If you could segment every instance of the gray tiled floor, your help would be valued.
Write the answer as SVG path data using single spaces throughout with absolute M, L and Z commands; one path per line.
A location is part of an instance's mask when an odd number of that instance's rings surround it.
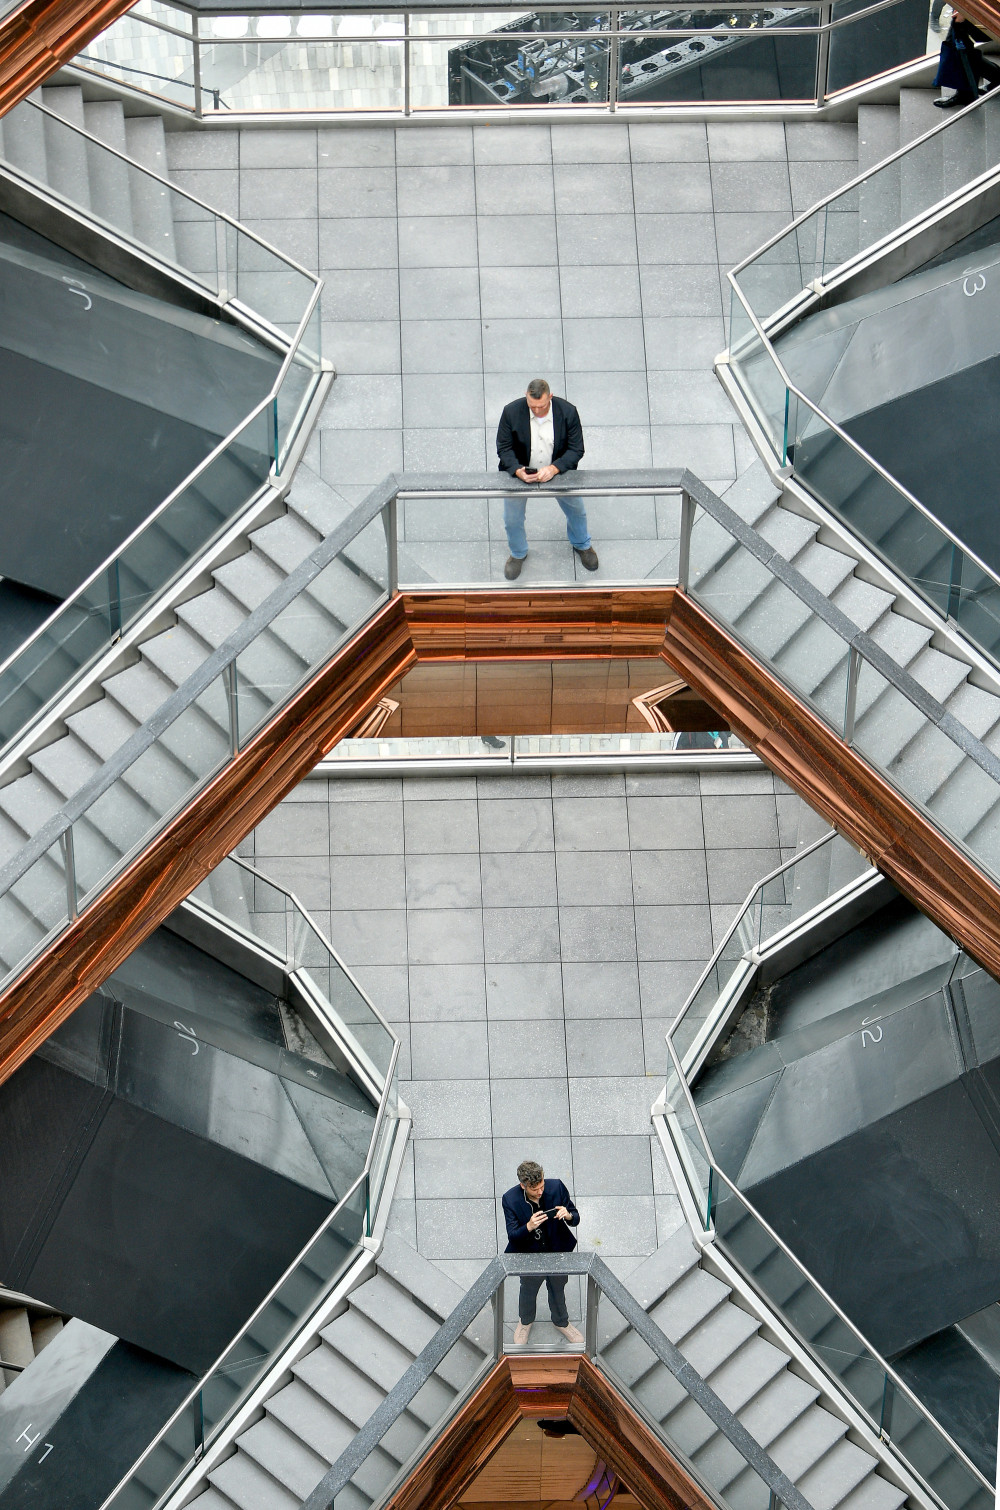
M 588 467 L 687 466 L 720 491 L 751 462 L 752 452 L 710 370 L 725 341 L 728 313 L 726 270 L 811 202 L 856 173 L 857 129 L 848 123 L 591 123 L 211 130 L 167 136 L 172 171 L 178 182 L 231 212 L 324 275 L 324 349 L 339 373 L 309 454 L 326 479 L 352 503 L 390 470 L 478 470 L 495 465 L 495 430 L 502 405 L 540 374 L 582 409 Z M 499 509 L 449 512 L 443 532 L 455 545 L 442 555 L 440 505 L 436 532 L 414 514 L 405 521 L 408 560 L 432 574 L 499 578 L 506 549 Z M 655 547 L 656 528 L 619 505 L 591 521 L 605 576 L 646 576 L 664 557 Z M 554 505 L 529 508 L 530 554 L 523 581 L 568 570 L 564 520 Z
M 582 1211 L 581 1240 L 624 1273 L 675 1229 L 681 1216 L 659 1148 L 650 1138 L 649 1111 L 665 1077 L 664 1031 L 749 888 L 795 846 L 800 802 L 764 771 L 733 772 L 363 778 L 306 781 L 241 847 L 270 875 L 293 886 L 400 1035 L 403 1047 L 401 1093 L 414 1114 L 414 1135 L 392 1220 L 419 1249 L 465 1283 L 498 1249 L 500 1197 L 522 1157 L 533 1156 L 566 1180 Z

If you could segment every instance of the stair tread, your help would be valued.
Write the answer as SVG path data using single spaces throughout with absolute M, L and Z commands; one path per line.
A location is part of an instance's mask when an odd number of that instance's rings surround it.
M 831 1510 L 867 1477 L 871 1475 L 876 1465 L 876 1459 L 851 1442 L 843 1440 L 836 1444 L 826 1456 L 797 1480 L 798 1486 L 814 1510 Z
M 318 1455 L 299 1438 L 272 1416 L 266 1416 L 239 1436 L 239 1451 L 245 1453 L 284 1487 L 301 1499 L 311 1493 L 329 1466 L 329 1462 Z
M 242 1510 L 300 1510 L 301 1499 L 281 1485 L 248 1457 L 238 1451 L 209 1473 L 209 1482 L 220 1490 Z

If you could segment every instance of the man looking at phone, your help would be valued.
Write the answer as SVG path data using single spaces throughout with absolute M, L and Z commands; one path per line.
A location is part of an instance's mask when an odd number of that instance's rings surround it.
M 507 1252 L 570 1252 L 578 1241 L 571 1229 L 579 1224 L 580 1216 L 563 1182 L 558 1179 L 545 1179 L 542 1167 L 534 1160 L 523 1160 L 517 1168 L 518 1184 L 504 1193 L 502 1203 L 508 1237 Z M 549 1307 L 554 1326 L 572 1343 L 583 1343 L 584 1337 L 569 1321 L 565 1295 L 567 1276 L 521 1276 L 519 1298 L 519 1323 L 514 1332 L 514 1344 L 525 1345 L 535 1318 L 537 1294 L 545 1277 Z
M 529 383 L 525 397 L 507 404 L 502 412 L 496 440 L 500 469 L 528 484 L 544 484 L 563 472 L 576 469 L 584 453 L 584 442 L 578 410 L 566 400 L 553 396 L 546 379 L 536 378 Z M 505 498 L 504 521 L 510 554 L 503 570 L 507 580 L 517 579 L 528 552 L 525 524 L 526 498 Z M 557 500 L 567 520 L 567 537 L 586 570 L 597 571 L 600 561 L 591 543 L 584 504 L 579 498 L 561 497 Z

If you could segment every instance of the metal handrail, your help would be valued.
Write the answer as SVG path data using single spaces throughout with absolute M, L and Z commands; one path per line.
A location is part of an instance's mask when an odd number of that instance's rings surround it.
M 507 1278 L 523 1275 L 587 1275 L 591 1296 L 595 1290 L 606 1297 L 632 1329 L 769 1488 L 772 1498 L 792 1510 L 811 1510 L 808 1501 L 677 1348 L 646 1313 L 622 1283 L 596 1254 L 565 1253 L 533 1254 L 504 1253 L 493 1259 L 308 1497 L 301 1510 L 334 1510 L 335 1500 L 433 1374 L 441 1362 L 491 1301 L 500 1319 L 494 1323 L 492 1362 L 498 1361 L 502 1316 L 502 1288 Z M 588 1317 L 588 1330 L 593 1334 L 596 1317 Z
M 389 476 L 275 588 L 88 780 L 29 839 L 23 848 L 0 868 L 0 896 L 11 888 L 48 850 L 63 841 L 70 870 L 71 828 L 160 736 L 315 579 L 377 515 L 383 514 L 391 546 L 395 537 L 395 501 L 398 494 L 412 491 L 433 493 L 434 475 Z M 679 489 L 687 496 L 682 506 L 680 558 L 685 560 L 695 504 L 712 517 L 774 577 L 795 594 L 816 617 L 829 624 L 851 654 L 866 661 L 1000 787 L 1000 760 L 877 644 L 720 499 L 684 468 L 629 473 L 579 474 L 554 484 L 534 485 L 535 494 L 556 497 L 569 490 L 580 497 L 607 496 L 609 489 L 640 487 L 651 493 Z M 466 496 L 524 496 L 525 487 L 498 481 L 495 473 L 461 478 L 441 477 L 445 491 L 460 484 Z M 390 583 L 360 622 L 365 622 L 388 601 L 395 584 Z
M 886 157 L 880 163 L 823 197 L 727 272 L 727 279 L 749 318 L 755 332 L 785 388 L 809 409 L 868 466 L 919 512 L 996 585 L 1000 587 L 1000 575 L 990 567 L 902 483 L 891 474 L 860 444 L 793 383 L 755 311 L 751 307 L 738 281 L 738 275 L 835 201 L 845 197 L 962 119 L 966 118 L 989 101 L 996 103 L 996 87 Z M 863 259 L 868 259 L 876 248 L 886 249 L 899 240 L 903 229 L 908 227 L 908 237 L 927 214 L 967 194 L 971 186 L 983 185 L 997 178 L 1000 170 L 994 165 L 948 194 L 935 204 L 854 254 L 838 267 L 837 273 Z
M 673 1033 L 698 995 L 701 989 L 722 956 L 726 947 L 734 935 L 757 895 L 762 889 L 785 871 L 795 866 L 800 861 L 838 837 L 836 829 L 831 830 L 806 846 L 768 873 L 751 889 L 703 970 L 698 977 L 683 1006 L 669 1028 L 668 1035 Z
M 900 0 L 879 0 L 848 16 L 834 16 L 828 6 L 814 25 L 781 26 L 781 35 L 816 37 L 819 67 L 815 91 L 799 109 L 818 108 L 844 91 L 830 88 L 829 61 L 831 34 L 894 7 Z M 219 49 L 266 47 L 280 50 L 283 46 L 337 41 L 337 37 L 324 38 L 304 37 L 290 33 L 285 37 L 264 37 L 248 32 L 240 36 L 205 36 L 168 26 L 149 17 L 133 15 L 128 19 L 174 33 L 193 46 L 196 92 L 193 115 L 201 119 L 201 93 L 208 92 L 202 80 L 201 52 L 204 48 Z M 447 45 L 479 41 L 483 33 L 446 31 L 425 37 L 408 28 L 396 35 L 371 40 L 397 43 L 403 52 L 404 88 L 399 112 L 405 117 L 412 114 L 409 85 L 411 48 L 426 40 Z M 751 40 L 751 28 L 653 28 L 641 35 L 666 41 L 707 37 Z M 607 29 L 591 34 L 611 39 L 613 57 L 620 43 L 635 37 L 637 28 L 622 25 L 618 11 L 613 8 Z M 580 41 L 582 32 L 553 29 L 532 32 L 504 31 L 506 39 Z M 498 24 L 519 14 L 515 6 L 500 7 L 489 1 L 478 9 L 495 16 Z M 604 108 L 612 112 L 619 108 L 617 69 L 613 67 Z M 384 13 L 406 17 L 414 5 L 391 0 Z M 731 8 L 735 13 L 760 7 L 755 0 L 735 0 Z M 322 14 L 352 16 L 352 8 L 329 4 Z M 582 13 L 603 14 L 601 7 L 592 0 L 577 7 Z M 924 58 L 904 60 L 888 73 L 898 73 Z M 129 66 L 108 59 L 104 66 L 108 72 Z M 643 102 L 645 106 L 671 105 L 674 101 Z
M 398 1035 L 361 985 L 351 970 L 343 960 L 332 943 L 318 926 L 311 914 L 294 892 L 258 869 L 241 856 L 228 855 L 228 861 L 269 886 L 283 895 L 295 911 L 304 917 L 343 973 L 350 981 L 381 1024 L 394 1039 L 398 1039 Z M 210 906 L 232 925 L 241 928 L 240 924 L 209 902 L 201 905 Z M 293 956 L 289 958 L 286 950 L 286 961 L 293 972 L 303 967 L 296 964 Z M 256 943 L 263 942 L 257 934 L 250 934 Z
M 162 1440 L 198 1397 L 205 1385 L 222 1367 L 227 1359 L 306 1258 L 310 1251 L 355 1197 L 371 1173 L 373 1160 L 385 1122 L 388 1102 L 400 1054 L 400 1042 L 398 1036 L 345 967 L 331 944 L 320 931 L 316 930 L 325 946 L 392 1038 L 392 1047 L 375 1115 L 364 1165 L 357 1177 L 271 1287 L 243 1325 L 184 1398 L 102 1504 L 101 1510 L 111 1507 L 122 1489 L 134 1476 L 137 1469 L 156 1449 Z M 311 917 L 288 889 L 236 856 L 228 856 L 229 860 L 279 891 L 316 927 Z M 283 958 L 285 968 L 292 974 L 297 967 L 287 951 L 283 954 L 265 941 L 265 946 L 279 959 Z M 227 924 L 243 930 L 240 925 L 216 908 L 212 908 Z M 260 943 L 256 935 L 247 935 Z
M 910 142 L 900 147 L 873 166 L 821 198 L 735 265 L 728 276 L 733 277 L 755 261 L 834 200 L 844 196 L 911 152 L 931 138 L 949 128 L 957 120 L 964 119 L 993 97 L 992 90 L 944 119 Z M 944 200 L 955 196 L 945 196 Z
M 979 569 L 1000 587 L 1000 576 L 990 567 L 942 521 L 836 422 L 830 417 L 792 381 L 758 318 L 749 305 L 743 292 L 734 279 L 734 275 L 731 271 L 727 276 L 757 335 L 786 389 L 815 414 L 824 425 L 836 434 L 874 472 L 920 513 Z M 1000 170 L 992 170 L 996 175 Z
M 898 1391 L 905 1396 L 918 1415 L 928 1423 L 982 1485 L 992 1496 L 995 1487 L 986 1478 L 904 1381 L 870 1344 L 855 1324 L 843 1311 L 805 1267 L 801 1261 L 716 1163 L 685 1073 L 668 1031 L 666 1035 L 667 1048 L 700 1140 L 704 1159 L 714 1178 L 721 1180 L 733 1193 L 741 1204 L 759 1224 L 793 1267 L 831 1309 L 849 1332 L 854 1336 Z M 808 1342 L 786 1318 L 809 1351 L 822 1365 L 822 1358 L 811 1349 Z M 900 1453 L 910 1472 L 917 1472 Z M 888 1438 L 889 1445 L 896 1445 Z
M 255 319 L 264 320 L 273 337 L 281 343 L 283 356 L 271 387 L 267 394 L 77 588 L 72 598 L 61 604 L 13 651 L 0 662 L 0 678 L 41 639 L 48 635 L 63 615 L 68 615 L 87 591 L 119 561 L 124 554 L 186 490 L 197 484 L 198 480 L 277 399 L 317 307 L 324 284 L 321 279 L 222 212 L 214 210 L 204 202 L 36 101 L 28 100 L 31 107 L 142 173 L 227 224 L 312 283 L 312 291 L 292 337 L 287 337 L 254 312 Z M 130 241 L 147 256 L 199 282 L 198 276 L 158 254 L 156 250 L 107 222 L 114 234 Z M 83 222 L 104 225 L 80 206 L 74 205 L 74 215 Z M 14 165 L 4 164 L 5 171 L 31 179 Z M 275 435 L 274 468 L 281 464 Z M 257 487 L 247 503 L 260 491 Z

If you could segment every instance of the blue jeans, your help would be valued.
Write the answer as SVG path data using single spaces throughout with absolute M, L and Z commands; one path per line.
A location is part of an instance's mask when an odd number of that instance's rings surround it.
M 504 523 L 511 555 L 517 559 L 524 559 L 529 551 L 525 527 L 525 514 L 528 497 L 509 497 L 504 500 Z M 591 546 L 591 540 L 588 528 L 585 506 L 580 498 L 560 496 L 557 500 L 567 520 L 567 536 L 574 549 L 583 551 Z

